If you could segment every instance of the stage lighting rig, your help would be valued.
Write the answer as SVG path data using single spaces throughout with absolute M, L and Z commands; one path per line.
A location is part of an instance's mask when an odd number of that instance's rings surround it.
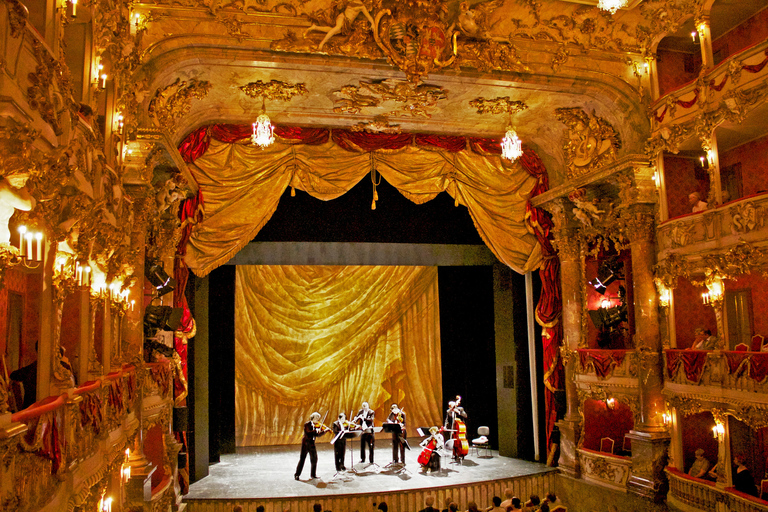
M 146 306 L 144 318 L 144 330 L 145 338 L 153 338 L 157 335 L 158 331 L 176 331 L 180 326 L 183 312 L 182 308 L 174 308 L 170 306 L 151 306 Z
M 588 282 L 596 291 L 602 295 L 607 291 L 607 287 L 617 279 L 623 279 L 623 263 L 619 261 L 617 257 L 614 256 L 602 262 L 598 270 L 597 276 L 592 280 Z
M 145 268 L 145 276 L 155 288 L 158 293 L 158 297 L 162 296 L 169 292 L 174 290 L 176 285 L 176 280 L 169 276 L 166 272 L 162 263 L 157 260 L 149 260 Z

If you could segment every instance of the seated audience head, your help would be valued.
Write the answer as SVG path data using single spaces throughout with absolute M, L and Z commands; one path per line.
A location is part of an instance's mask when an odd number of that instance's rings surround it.
M 265 510 L 264 506 L 262 505 L 258 505 L 256 509 L 256 512 L 264 512 Z
M 541 504 L 539 510 L 539 512 L 550 512 L 550 508 L 548 502 L 547 503 L 546 500 L 542 503 Z
M 492 499 L 492 502 L 495 508 L 500 506 L 502 501 L 500 497 L 496 496 L 495 495 Z
M 316 512 L 322 512 L 322 505 L 318 503 L 315 503 L 313 506 L 313 511 Z
M 240 505 L 235 505 L 233 508 L 233 512 L 243 512 L 243 507 Z
M 514 496 L 513 490 L 509 488 L 507 488 L 506 490 L 505 488 L 504 494 L 506 499 L 510 499 L 511 500 Z
M 457 512 L 458 508 L 458 506 L 455 502 L 451 502 L 449 506 L 449 508 L 450 512 Z
M 555 493 L 553 492 L 549 492 L 548 494 L 547 492 L 546 498 L 548 502 L 553 503 L 557 501 L 557 497 Z
M 425 500 L 425 504 L 429 507 L 433 507 L 432 506 L 434 503 L 434 497 L 432 496 L 427 496 Z
M 520 498 L 517 497 L 513 497 L 512 500 L 512 506 L 513 506 L 515 510 L 517 510 L 521 509 L 521 502 Z
M 529 500 L 526 504 L 526 506 L 538 506 L 540 503 L 540 499 L 538 495 L 536 494 L 531 494 L 529 498 Z
M 380 502 L 378 506 L 378 510 L 380 510 L 382 512 L 386 512 L 388 511 L 388 507 L 386 502 Z
M 468 501 L 468 511 L 471 512 L 477 512 L 478 510 L 477 505 L 474 501 L 470 501 L 469 503 Z

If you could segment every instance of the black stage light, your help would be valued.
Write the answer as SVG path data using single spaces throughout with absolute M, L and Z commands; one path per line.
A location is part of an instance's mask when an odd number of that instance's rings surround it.
M 173 290 L 176 285 L 176 280 L 169 276 L 164 269 L 163 264 L 157 260 L 149 260 L 145 268 L 145 276 L 156 289 L 159 297 Z
M 169 306 L 150 306 L 146 307 L 144 319 L 144 328 L 146 337 L 154 337 L 159 330 L 174 331 L 180 327 L 183 313 L 183 309 Z

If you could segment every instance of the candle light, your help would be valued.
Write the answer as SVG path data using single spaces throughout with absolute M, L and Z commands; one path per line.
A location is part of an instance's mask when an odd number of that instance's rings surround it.
M 32 245 L 33 235 L 30 231 L 25 234 L 25 237 L 27 241 L 27 245 L 26 250 L 28 259 L 31 259 L 32 255 Z
M 72 16 L 73 18 L 77 17 L 76 9 L 77 7 L 77 0 L 71 0 L 72 8 Z
M 697 31 L 692 31 L 691 34 L 692 39 L 693 43 L 696 43 L 697 35 Z
M 130 303 L 130 310 L 133 311 L 134 311 L 135 304 L 135 300 L 131 300 Z
M 102 89 L 106 88 L 106 86 L 107 74 L 103 73 L 105 74 L 101 74 L 101 87 Z
M 19 244 L 19 249 L 21 258 L 22 257 L 24 256 L 24 243 L 23 245 L 24 236 L 27 230 L 26 226 L 23 225 L 18 227 L 18 231 L 20 235 Z
M 79 262 L 76 262 L 75 273 L 76 280 L 78 286 L 82 286 L 82 267 L 81 267 Z
M 84 280 L 86 285 L 90 287 L 91 281 L 91 276 L 90 271 L 91 273 L 91 267 L 89 266 L 85 266 L 84 269 L 85 273 L 85 277 Z
M 35 234 L 35 237 L 37 241 L 37 256 L 36 260 L 38 261 L 42 261 L 42 243 L 43 233 L 39 232 Z

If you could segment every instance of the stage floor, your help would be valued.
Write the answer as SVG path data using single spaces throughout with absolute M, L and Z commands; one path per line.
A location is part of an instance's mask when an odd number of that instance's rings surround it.
M 359 463 L 359 444 L 354 444 L 355 469 L 358 473 L 347 472 L 336 475 L 332 448 L 328 443 L 318 442 L 318 480 L 310 480 L 310 465 L 308 457 L 300 481 L 295 481 L 294 476 L 300 453 L 300 446 L 240 448 L 236 454 L 222 455 L 220 463 L 210 466 L 208 476 L 192 484 L 184 500 L 225 500 L 344 495 L 366 493 L 381 493 L 469 484 L 557 471 L 545 465 L 500 456 L 494 450 L 489 457 L 481 450 L 479 457 L 472 449 L 461 465 L 448 463 L 444 457 L 441 471 L 427 474 L 422 472 L 417 460 L 420 451 L 418 447 L 406 452 L 406 465 L 401 469 L 384 467 L 391 461 L 391 443 L 377 440 L 375 458 L 380 467 Z M 350 468 L 350 451 L 348 446 L 346 460 Z

